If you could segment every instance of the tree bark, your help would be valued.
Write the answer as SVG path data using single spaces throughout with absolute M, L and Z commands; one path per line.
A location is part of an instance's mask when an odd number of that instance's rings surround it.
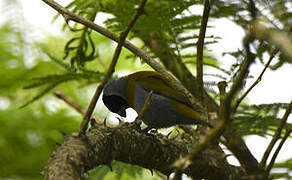
M 84 179 L 84 173 L 91 169 L 100 165 L 110 165 L 113 160 L 121 161 L 127 163 L 138 165 L 145 168 L 157 170 L 168 176 L 174 171 L 172 164 L 180 157 L 187 155 L 188 149 L 192 144 L 191 139 L 187 137 L 187 133 L 174 139 L 169 139 L 165 136 L 160 135 L 146 134 L 126 123 L 116 128 L 112 128 L 93 125 L 87 133 L 87 139 L 83 139 L 77 136 L 72 135 L 65 138 L 64 142 L 51 157 L 47 165 L 44 170 L 45 179 L 49 180 L 56 179 Z M 182 172 L 195 179 L 230 179 L 248 179 L 247 175 L 242 168 L 231 165 L 227 163 L 225 155 L 218 146 L 212 146 L 200 153 L 190 166 Z

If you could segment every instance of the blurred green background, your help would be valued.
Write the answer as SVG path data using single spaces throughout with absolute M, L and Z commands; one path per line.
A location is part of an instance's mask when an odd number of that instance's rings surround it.
M 56 88 L 71 98 L 79 104 L 86 108 L 98 82 L 103 78 L 103 73 L 110 63 L 115 45 L 112 41 L 94 32 L 81 34 L 87 31 L 71 32 L 66 27 L 63 32 L 62 27 L 64 22 L 62 18 L 58 18 L 53 24 L 49 24 L 56 12 L 39 0 L 32 1 L 0 0 L 0 7 L 0 179 L 19 180 L 25 180 L 44 179 L 40 174 L 53 151 L 63 142 L 64 136 L 78 130 L 82 116 L 61 100 L 55 97 L 52 93 Z M 278 124 L 275 120 L 285 104 L 252 105 L 243 103 L 234 123 L 235 129 L 242 135 L 248 135 L 265 136 L 273 134 Z M 149 170 L 119 162 L 113 162 L 113 172 L 106 166 L 101 166 L 88 172 L 88 179 L 161 179 L 166 178 L 154 172 L 153 177 Z M 69 41 L 77 37 L 83 37 L 88 42 L 93 41 L 94 49 L 89 45 L 89 50 L 96 49 L 83 67 L 77 57 L 72 53 L 67 54 L 70 61 L 62 61 L 66 55 L 64 49 Z M 116 74 L 122 75 L 131 72 L 151 68 L 124 48 L 116 68 Z M 239 30 L 244 29 L 243 19 L 236 15 L 238 10 L 235 5 L 229 8 L 216 8 L 212 18 L 223 17 L 229 17 L 243 27 Z M 124 11 L 116 14 L 117 18 L 109 20 L 107 24 L 112 31 L 117 32 L 128 22 L 122 13 L 129 11 L 125 8 Z M 280 177 L 291 177 L 292 163 L 291 154 L 285 158 L 289 159 L 275 166 L 280 170 L 274 172 Z M 162 19 L 163 23 L 156 21 L 148 21 L 144 19 L 146 23 L 139 26 L 149 27 L 149 32 L 156 22 L 154 29 L 163 26 L 167 32 L 166 40 L 170 45 L 174 39 L 171 33 L 175 33 L 164 24 L 168 19 Z M 100 101 L 95 111 L 96 115 L 102 120 L 110 114 Z M 204 60 L 212 67 L 226 63 L 214 59 L 209 50 Z M 233 50 L 240 46 L 243 32 L 240 37 L 233 37 L 227 47 Z M 182 54 L 184 63 L 194 72 L 193 56 L 189 56 Z M 216 93 L 212 88 L 216 89 L 216 81 L 210 81 L 207 88 L 211 95 L 217 98 Z M 154 6 L 162 5 L 168 11 L 166 2 L 172 5 L 176 1 L 155 1 Z M 131 33 L 133 43 L 139 47 L 144 48 L 142 41 Z M 229 74 L 233 75 L 240 63 L 236 62 L 230 64 Z M 282 61 L 280 56 L 276 69 L 287 63 L 291 69 L 290 61 Z M 263 58 L 259 56 L 260 62 L 252 72 L 262 70 Z M 209 36 L 213 41 L 208 42 L 216 48 L 218 38 L 214 36 Z M 240 53 L 236 53 L 230 55 L 240 59 Z M 105 1 L 110 6 L 115 0 Z M 183 44 L 187 46 L 195 46 L 193 41 L 189 44 Z M 259 149 L 251 143 L 250 148 Z M 91 2 L 95 3 L 95 0 L 89 0 L 87 6 Z M 202 11 L 202 1 L 198 1 Z M 109 15 L 104 13 L 104 17 L 112 17 Z M 262 56 L 268 48 L 262 50 Z M 81 8 L 87 5 L 80 3 Z M 73 28 L 81 28 L 78 24 Z M 218 21 L 225 23 L 226 19 Z M 215 33 L 220 30 L 210 30 Z M 281 98 L 276 102 L 283 102 Z M 177 23 L 186 23 L 185 20 Z M 76 63 L 79 68 L 76 72 Z M 284 95 L 285 101 L 289 98 Z M 286 16 L 291 18 L 291 13 Z M 286 91 L 290 89 L 284 86 Z M 124 3 L 129 1 L 118 1 Z M 239 10 L 246 13 L 244 9 Z M 259 2 L 269 2 L 263 0 Z M 29 12 L 26 8 L 31 8 Z M 128 12 L 128 16 L 133 15 Z M 180 29 L 175 29 L 180 33 Z M 115 23 L 120 21 L 124 23 Z

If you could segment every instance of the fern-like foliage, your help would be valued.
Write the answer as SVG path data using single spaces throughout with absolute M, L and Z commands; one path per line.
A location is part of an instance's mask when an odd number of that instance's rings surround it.
M 286 103 L 273 103 L 271 104 L 249 105 L 242 105 L 241 107 L 235 115 L 232 127 L 241 134 L 243 135 L 247 135 L 256 134 L 262 136 L 271 135 L 271 132 L 275 131 L 277 127 L 278 127 L 280 122 L 280 118 L 278 117 L 279 111 L 284 109 L 289 105 Z M 292 128 L 292 124 L 286 124 L 285 128 Z
M 149 41 L 155 40 L 165 44 L 163 51 L 167 51 L 167 56 L 182 58 L 183 55 L 188 55 L 194 58 L 196 54 L 183 51 L 191 47 L 195 47 L 198 36 L 194 31 L 199 29 L 200 25 L 201 16 L 197 14 L 193 14 L 190 10 L 191 7 L 201 5 L 202 1 L 194 0 L 196 1 L 174 1 L 169 0 L 165 1 L 148 1 L 146 6 L 144 15 L 140 17 L 130 34 L 130 38 L 138 37 L 145 43 L 146 47 L 151 49 L 149 46 Z M 67 6 L 67 7 L 77 14 L 85 16 L 86 13 L 81 10 L 94 7 L 97 9 L 96 13 L 101 12 L 112 14 L 114 17 L 107 20 L 105 22 L 106 27 L 115 32 L 118 33 L 122 32 L 128 24 L 135 11 L 135 7 L 141 2 L 137 0 L 122 1 L 116 0 L 108 1 L 106 0 L 97 2 L 95 1 L 82 1 L 76 0 Z M 206 44 L 215 43 L 218 37 L 210 36 L 206 36 Z M 90 11 L 87 16 L 93 16 Z M 85 59 L 81 57 L 81 61 L 85 61 Z M 72 51 L 71 47 L 66 50 Z M 71 41 L 76 41 L 75 39 L 71 39 Z M 157 55 L 155 52 L 153 55 Z
M 33 98 L 24 103 L 21 107 L 22 108 L 30 104 L 39 99 L 48 93 L 48 92 L 62 83 L 70 81 L 81 81 L 81 80 L 85 81 L 89 84 L 95 82 L 100 82 L 102 77 L 103 77 L 103 73 L 102 73 L 98 71 L 92 71 L 84 69 L 80 69 L 79 71 L 75 71 L 75 69 L 62 61 L 48 54 L 51 58 L 53 62 L 60 66 L 67 71 L 61 74 L 50 74 L 43 77 L 36 77 L 31 79 L 27 81 L 29 83 L 23 88 L 26 89 L 36 88 L 42 86 L 46 87 L 44 88 L 37 93 Z

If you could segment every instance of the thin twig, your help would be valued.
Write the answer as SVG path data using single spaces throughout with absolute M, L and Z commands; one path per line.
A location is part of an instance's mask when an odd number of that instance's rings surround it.
M 127 40 L 123 43 L 123 46 L 130 50 L 132 53 L 136 55 L 142 59 L 150 66 L 155 70 L 163 74 L 167 78 L 169 82 L 173 84 L 176 89 L 181 92 L 189 99 L 191 103 L 197 107 L 202 107 L 198 100 L 177 80 L 164 68 L 155 60 L 144 51 L 145 50 L 140 49 Z M 120 40 L 119 36 L 118 36 L 112 32 L 107 29 L 92 22 L 86 19 L 71 12 L 54 1 L 52 0 L 41 0 L 50 6 L 61 14 L 62 14 L 66 21 L 71 20 L 79 23 L 84 25 L 105 36 L 117 42 L 121 41 Z
M 82 115 L 84 115 L 86 113 L 86 109 L 84 109 L 81 105 L 76 102 L 70 97 L 65 94 L 61 91 L 60 90 L 56 90 L 53 92 L 56 97 L 62 100 L 75 110 Z M 95 120 L 96 120 L 98 124 L 102 124 L 103 122 L 102 120 L 94 115 L 93 116 Z
M 147 97 L 143 105 L 142 109 L 139 113 L 137 118 L 136 119 L 135 124 L 139 126 L 139 128 L 142 122 L 143 116 L 146 111 L 149 107 L 150 105 L 153 92 L 154 91 L 150 91 L 150 92 Z M 145 132 L 146 132 L 150 130 L 151 128 L 152 127 L 148 127 L 142 130 Z
M 81 114 L 83 114 L 84 115 L 86 111 L 86 109 L 84 109 L 81 105 L 76 102 L 70 97 L 65 94 L 61 91 L 59 90 L 55 90 L 53 93 L 56 97 L 64 101 L 65 102 L 74 109 Z
M 277 47 L 272 53 L 269 60 L 268 61 L 263 70 L 259 76 L 256 80 L 249 88 L 237 101 L 233 109 L 232 116 L 234 115 L 237 109 L 241 102 L 255 86 L 261 81 L 262 77 L 266 70 L 269 66 L 272 60 L 279 51 L 279 50 Z M 290 35 L 292 31 L 292 27 L 291 27 L 288 32 L 288 35 Z M 256 26 L 257 28 L 257 25 Z
M 153 92 L 153 90 L 151 91 L 150 92 L 147 97 L 145 101 L 141 111 L 140 112 L 138 116 L 139 119 L 142 119 L 144 114 L 148 108 L 150 104 Z
M 197 56 L 196 60 L 197 64 L 197 79 L 198 89 L 200 96 L 199 100 L 203 103 L 203 93 L 204 95 L 203 88 L 203 59 L 204 41 L 205 35 L 207 27 L 208 20 L 210 9 L 210 4 L 209 0 L 205 0 L 204 6 L 203 17 L 202 15 L 200 30 L 198 39 L 197 44 Z
M 271 62 L 275 56 L 279 51 L 277 48 L 276 50 L 274 50 L 268 61 L 265 66 L 261 73 L 255 81 L 242 96 L 237 100 L 235 105 L 232 111 L 232 116 L 234 115 L 238 107 L 242 101 L 248 94 L 262 79 L 262 77 L 266 70 L 269 66 Z
M 265 166 L 268 158 L 275 144 L 280 137 L 281 135 L 282 130 L 284 126 L 285 125 L 290 113 L 291 113 L 292 107 L 292 101 L 291 101 L 286 110 L 284 115 L 283 116 L 277 129 L 271 141 L 265 151 L 261 161 L 260 164 L 263 168 Z
M 98 99 L 100 95 L 102 90 L 107 82 L 110 78 L 113 73 L 121 51 L 122 49 L 123 44 L 130 30 L 134 25 L 134 24 L 137 20 L 143 13 L 143 11 L 145 4 L 147 0 L 143 0 L 138 9 L 137 10 L 136 14 L 134 16 L 131 20 L 125 31 L 121 33 L 120 37 L 119 42 L 115 50 L 114 55 L 112 59 L 111 63 L 103 80 L 96 90 L 94 95 L 90 103 L 86 113 L 80 126 L 79 135 L 84 135 L 86 130 L 91 116 L 93 112 Z
M 268 174 L 274 165 L 276 159 L 283 145 L 291 133 L 292 131 L 292 129 L 288 129 L 290 130 L 287 130 L 284 136 L 278 146 L 274 153 L 270 162 L 266 170 L 267 172 Z

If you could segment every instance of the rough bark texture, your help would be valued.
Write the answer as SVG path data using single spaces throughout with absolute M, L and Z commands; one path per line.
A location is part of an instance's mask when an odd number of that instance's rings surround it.
M 166 137 L 158 134 L 156 135 L 146 134 L 137 130 L 128 124 L 125 124 L 117 128 L 110 128 L 102 126 L 93 126 L 87 133 L 87 139 L 82 139 L 77 136 L 69 136 L 65 138 L 64 142 L 51 157 L 44 171 L 45 179 L 84 179 L 84 173 L 93 168 L 103 164 L 110 165 L 112 160 L 116 160 L 132 164 L 138 165 L 145 168 L 155 169 L 166 175 L 174 171 L 171 165 L 179 158 L 186 155 L 188 152 L 187 148 L 191 143 L 190 138 L 183 136 L 173 139 L 169 139 Z M 208 179 L 247 179 L 248 177 L 242 168 L 233 166 L 227 163 L 226 159 L 224 154 L 218 146 L 213 146 L 200 153 L 190 166 L 183 172 L 195 179 L 203 178 Z

